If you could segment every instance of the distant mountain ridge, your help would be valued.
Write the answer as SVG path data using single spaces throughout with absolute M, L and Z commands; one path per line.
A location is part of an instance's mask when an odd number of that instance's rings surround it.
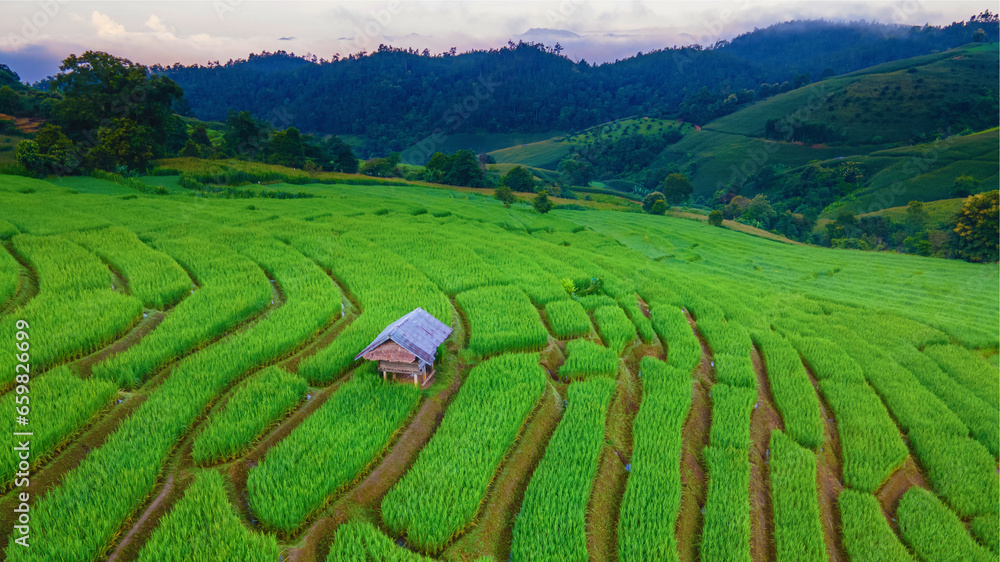
M 998 40 L 997 18 L 989 13 L 943 27 L 912 27 L 862 22 L 796 21 L 769 26 L 714 45 L 663 49 L 600 65 L 571 61 L 553 48 L 530 42 L 511 43 L 501 48 L 440 55 L 382 46 L 374 53 L 327 60 L 298 57 L 280 50 L 218 65 L 156 67 L 183 86 L 191 114 L 205 120 L 223 120 L 230 109 L 247 110 L 266 120 L 282 115 L 282 126 L 293 125 L 306 132 L 355 136 L 361 157 L 402 150 L 457 133 L 521 133 L 577 130 L 629 115 L 676 116 L 702 123 L 718 116 L 728 95 L 738 95 L 742 104 L 763 84 L 796 85 L 890 61 L 926 54 L 969 43 L 980 28 L 986 41 Z

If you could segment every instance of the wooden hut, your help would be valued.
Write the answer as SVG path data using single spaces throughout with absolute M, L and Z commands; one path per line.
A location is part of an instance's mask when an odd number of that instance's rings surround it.
M 437 349 L 448 337 L 452 333 L 452 329 L 421 308 L 418 307 L 384 329 L 355 359 L 363 358 L 372 361 L 378 361 L 378 368 L 385 380 L 388 373 L 412 377 L 414 385 L 419 387 L 435 374 L 434 365 Z

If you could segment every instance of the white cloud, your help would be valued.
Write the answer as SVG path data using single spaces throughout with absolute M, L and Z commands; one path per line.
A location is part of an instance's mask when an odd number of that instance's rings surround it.
M 145 26 L 155 32 L 164 34 L 168 34 L 173 35 L 173 29 L 168 29 L 162 20 L 158 16 L 154 15 L 150 15 L 149 19 L 146 21 Z
M 94 11 L 91 16 L 91 22 L 94 26 L 98 36 L 105 37 L 120 35 L 125 33 L 125 27 L 114 20 L 109 16 L 98 11 Z

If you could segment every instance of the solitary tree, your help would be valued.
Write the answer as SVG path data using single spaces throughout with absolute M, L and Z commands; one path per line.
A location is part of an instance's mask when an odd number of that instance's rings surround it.
M 693 193 L 693 187 L 690 181 L 685 175 L 677 173 L 672 173 L 664 179 L 662 187 L 665 202 L 669 205 L 677 205 L 689 199 Z
M 544 189 L 539 191 L 534 199 L 533 204 L 536 211 L 543 214 L 547 213 L 552 208 L 553 204 L 548 197 L 548 192 Z
M 50 88 L 62 94 L 62 98 L 56 103 L 54 120 L 61 125 L 68 136 L 76 142 L 93 139 L 93 133 L 119 119 L 127 119 L 147 130 L 146 141 L 150 142 L 149 150 L 159 155 L 180 149 L 187 137 L 183 130 L 183 124 L 172 110 L 173 103 L 183 97 L 183 89 L 171 79 L 161 74 L 150 74 L 146 66 L 102 52 L 88 51 L 79 56 L 71 55 L 62 62 L 59 73 L 50 83 Z M 174 135 L 179 129 L 183 137 Z
M 16 150 L 15 161 L 33 175 L 44 175 L 44 157 L 40 154 L 38 144 L 31 140 L 23 140 L 18 143 Z
M 12 114 L 17 113 L 20 106 L 20 99 L 17 93 L 9 86 L 4 86 L 0 87 L 0 113 Z
M 510 187 L 505 184 L 501 184 L 494 192 L 494 197 L 503 203 L 505 207 L 509 208 L 511 204 L 516 201 L 516 197 Z
M 587 186 L 593 177 L 594 171 L 593 167 L 590 162 L 584 160 L 577 155 L 572 155 L 562 160 L 558 166 L 558 170 L 562 175 L 565 182 L 571 185 L 580 186 Z
M 296 168 L 302 168 L 305 162 L 305 155 L 301 136 L 297 128 L 293 127 L 289 127 L 283 131 L 276 132 L 273 136 L 269 146 L 269 155 L 268 159 L 270 163 Z
M 913 236 L 924 228 L 928 219 L 927 211 L 925 210 L 922 202 L 918 201 L 910 201 L 907 207 L 905 222 L 905 231 L 908 236 Z
M 223 136 L 225 149 L 234 154 L 240 154 L 253 157 L 266 146 L 270 132 L 270 125 L 257 119 L 248 111 L 242 111 L 238 112 L 230 110 L 226 123 L 226 131 Z
M 662 192 L 655 191 L 646 195 L 643 200 L 642 205 L 644 211 L 648 213 L 652 213 L 654 205 L 657 201 L 666 201 Z
M 535 183 L 532 175 L 524 166 L 515 166 L 502 177 L 502 183 L 514 191 L 526 193 L 532 193 L 535 189 Z
M 180 152 L 180 156 L 185 157 L 194 157 L 196 158 L 201 156 L 201 149 L 199 144 L 192 139 L 188 139 Z
M 759 194 L 752 199 L 743 212 L 743 218 L 751 222 L 764 227 L 768 226 L 772 218 L 776 217 L 776 213 L 770 205 L 767 197 L 763 194 Z
M 98 132 L 99 144 L 91 151 L 90 156 L 93 165 L 99 169 L 110 170 L 123 166 L 130 170 L 142 173 L 148 169 L 151 161 L 154 157 L 151 139 L 151 133 L 147 127 L 138 125 L 135 121 L 125 118 L 113 119 L 111 127 L 101 127 Z
M 720 210 L 713 210 L 708 217 L 708 222 L 712 225 L 721 227 L 724 219 L 723 212 Z
M 953 185 L 953 194 L 957 197 L 967 197 L 978 190 L 981 183 L 972 176 L 963 174 L 957 177 Z
M 998 203 L 1000 203 L 1000 192 L 994 190 L 988 192 L 977 194 L 967 198 L 962 208 L 953 220 L 952 229 L 956 236 L 955 245 L 957 257 L 974 262 L 998 262 L 998 239 L 1000 239 L 1000 226 L 998 226 Z
M 203 125 L 196 125 L 193 129 L 190 135 L 190 140 L 199 145 L 205 147 L 211 146 L 211 142 L 207 134 L 207 128 Z

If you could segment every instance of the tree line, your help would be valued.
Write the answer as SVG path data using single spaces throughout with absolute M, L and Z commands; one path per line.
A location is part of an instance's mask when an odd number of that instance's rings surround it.
M 405 151 L 430 135 L 462 132 L 515 133 L 579 130 L 630 115 L 681 117 L 698 125 L 754 101 L 835 74 L 841 74 L 883 62 L 930 53 L 971 42 L 982 29 L 981 40 L 996 40 L 999 32 L 995 15 L 987 13 L 945 26 L 905 26 L 858 22 L 797 21 L 778 24 L 714 44 L 663 48 L 601 65 L 571 60 L 556 49 L 529 42 L 509 43 L 504 47 L 432 56 L 426 52 L 381 45 L 376 51 L 321 59 L 282 52 L 256 55 L 222 64 L 154 67 L 153 71 L 171 77 L 187 91 L 185 108 L 202 120 L 224 120 L 231 107 L 249 111 L 258 118 L 269 119 L 277 109 L 289 116 L 290 124 L 302 131 L 362 136 L 358 149 L 363 158 Z

